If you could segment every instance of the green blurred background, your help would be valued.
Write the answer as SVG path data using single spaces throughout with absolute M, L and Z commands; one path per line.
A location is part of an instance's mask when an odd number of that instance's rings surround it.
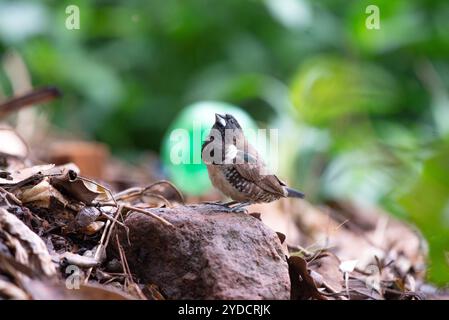
M 449 17 L 449 1 L 415 0 L 350 1 L 344 0 L 258 0 L 70 1 L 0 1 L 0 53 L 2 61 L 12 52 L 22 57 L 36 86 L 54 83 L 64 91 L 64 98 L 48 109 L 55 124 L 108 144 L 116 155 L 131 159 L 144 150 L 161 151 L 161 141 L 177 115 L 192 103 L 210 100 L 222 101 L 240 106 L 262 127 L 280 128 L 280 175 L 307 192 L 309 200 L 348 199 L 379 205 L 394 214 L 417 224 L 430 244 L 430 279 L 440 285 L 449 281 Z M 65 28 L 66 5 L 78 4 L 81 14 L 81 29 L 72 31 Z M 366 6 L 375 4 L 380 8 L 380 30 L 371 30 L 366 27 Z M 11 95 L 13 90 L 4 67 L 0 67 L 0 89 L 3 95 Z

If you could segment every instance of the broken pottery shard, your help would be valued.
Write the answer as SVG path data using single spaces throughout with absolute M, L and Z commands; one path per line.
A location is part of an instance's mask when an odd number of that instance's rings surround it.
M 121 228 L 116 229 L 120 237 L 120 241 L 126 252 L 126 256 L 132 272 L 145 282 L 156 284 L 165 297 L 171 299 L 290 299 L 290 283 L 288 266 L 277 234 L 257 219 L 249 215 L 241 213 L 228 213 L 211 211 L 211 206 L 203 205 L 201 206 L 181 206 L 171 209 L 163 208 L 151 210 L 156 214 L 171 222 L 175 227 L 168 227 L 155 219 L 140 213 L 131 213 L 124 222 L 129 229 L 130 246 L 128 243 L 125 230 Z M 111 250 L 117 255 L 116 248 Z

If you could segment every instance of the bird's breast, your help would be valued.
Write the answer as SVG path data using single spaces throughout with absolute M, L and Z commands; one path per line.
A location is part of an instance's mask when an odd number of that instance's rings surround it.
M 237 171 L 233 166 L 219 165 L 207 165 L 210 179 L 214 187 L 220 190 L 222 193 L 236 201 L 246 201 L 250 200 L 251 190 L 251 183 L 239 175 Z

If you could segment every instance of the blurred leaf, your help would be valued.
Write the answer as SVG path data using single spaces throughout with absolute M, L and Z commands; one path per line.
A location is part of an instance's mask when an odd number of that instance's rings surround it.
M 349 10 L 350 14 L 348 21 L 348 27 L 355 45 L 364 51 L 373 52 L 383 52 L 397 49 L 407 45 L 423 41 L 428 35 L 428 28 L 424 18 L 423 10 L 417 7 L 416 2 L 404 0 L 397 0 L 393 1 L 385 0 L 363 0 L 361 1 L 352 2 Z M 366 20 L 370 14 L 364 12 L 369 5 L 376 5 L 379 9 L 380 25 L 380 29 L 368 29 L 366 26 Z
M 430 259 L 429 278 L 436 283 L 443 284 L 449 281 L 449 266 L 446 255 L 449 250 L 449 163 L 449 142 L 440 145 L 436 154 L 425 162 L 422 174 L 420 178 L 409 193 L 400 199 L 401 203 L 410 214 L 412 221 L 416 223 L 430 244 Z
M 374 146 L 364 149 L 357 149 L 351 152 L 346 152 L 335 156 L 326 169 L 321 180 L 323 193 L 327 198 L 348 199 L 355 199 L 362 202 L 374 204 L 380 202 L 385 196 L 395 197 L 403 193 L 409 189 L 410 184 L 414 182 L 420 169 L 419 162 L 408 159 L 401 159 L 397 154 L 386 149 Z
M 271 14 L 283 24 L 287 27 L 292 28 L 302 28 L 311 24 L 312 18 L 312 11 L 307 0 L 265 0 L 265 3 L 270 11 Z
M 326 126 L 332 122 L 344 118 L 367 113 L 380 114 L 395 112 L 395 101 L 397 97 L 396 84 L 393 78 L 383 69 L 373 65 L 357 63 L 333 57 L 324 56 L 312 59 L 304 62 L 295 77 L 291 87 L 291 97 L 296 107 L 305 121 L 313 125 Z

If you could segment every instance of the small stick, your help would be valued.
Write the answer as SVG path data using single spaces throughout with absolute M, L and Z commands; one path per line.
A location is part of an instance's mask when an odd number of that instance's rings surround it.
M 173 226 L 173 224 L 172 224 L 165 219 L 156 215 L 155 214 L 138 207 L 122 204 L 124 205 L 122 205 L 124 209 L 128 209 L 129 211 L 133 211 L 145 214 L 154 218 L 158 220 L 164 224 L 169 226 Z M 97 203 L 96 205 L 104 207 L 116 207 L 115 204 L 110 203 L 106 203 L 100 204 L 102 203 Z M 123 227 L 127 228 L 126 226 Z
M 127 260 L 125 252 L 120 242 L 117 234 L 116 233 L 116 238 L 117 246 L 118 248 L 121 261 L 122 267 L 125 273 L 125 285 L 127 288 L 128 293 L 130 293 L 128 288 L 131 284 L 139 298 L 143 300 L 147 300 L 146 296 L 143 293 L 139 287 L 134 280 L 130 269 Z
M 101 212 L 101 215 L 111 221 L 113 221 L 121 226 L 126 229 L 128 228 L 125 224 L 119 221 L 112 217 L 111 217 L 107 214 L 103 212 Z
M 155 193 L 147 193 L 145 192 L 141 195 L 145 195 L 147 196 L 156 198 L 164 202 L 167 207 L 171 208 L 172 206 L 170 202 L 164 197 L 161 195 L 159 195 Z
M 113 221 L 109 220 L 107 221 L 98 246 L 95 253 L 94 258 L 94 259 L 98 260 L 102 252 L 107 246 L 112 233 L 113 227 L 114 227 L 118 217 L 120 214 L 123 206 L 119 206 L 116 211 L 116 213 Z M 83 282 L 87 284 L 93 268 L 92 267 L 87 270 L 87 274 L 85 280 Z
M 116 220 L 112 221 L 112 222 L 110 227 L 108 231 L 108 236 L 107 234 L 106 240 L 104 244 L 105 249 L 108 246 L 113 229 L 115 225 L 115 221 L 118 221 L 118 218 L 121 213 L 123 209 L 123 205 L 119 205 L 119 208 L 118 206 L 114 219 Z
M 127 209 L 131 211 L 139 212 L 152 217 L 163 223 L 165 225 L 174 227 L 173 226 L 173 224 L 172 224 L 165 219 L 156 215 L 155 214 L 140 208 L 128 205 L 123 205 L 123 208 Z
M 29 106 L 34 104 L 47 102 L 61 96 L 61 92 L 57 88 L 53 87 L 43 87 L 45 88 L 36 89 L 30 92 L 25 94 L 18 97 L 14 97 L 5 102 L 0 103 L 0 118 L 5 116 L 14 111 L 16 111 L 24 107 Z
M 132 276 L 127 263 L 125 255 L 123 251 L 123 249 L 119 241 L 118 235 L 116 233 L 116 238 L 117 246 L 119 253 L 122 266 L 122 269 L 125 275 L 126 279 L 126 281 L 130 281 L 133 282 Z
M 106 190 L 109 194 L 111 198 L 116 206 L 117 208 L 118 206 L 118 204 L 111 190 L 105 186 L 95 181 L 85 177 L 79 176 L 76 177 L 79 178 L 79 179 L 93 184 Z
M 151 189 L 152 188 L 157 185 L 162 184 L 166 184 L 170 186 L 177 194 L 183 205 L 184 203 L 185 205 L 185 201 L 183 196 L 179 190 L 178 190 L 176 186 L 169 181 L 165 180 L 160 180 L 146 187 L 145 186 L 144 192 Z
M 166 206 L 171 208 L 172 206 L 170 202 L 164 197 L 161 195 L 154 193 L 148 193 L 146 189 L 140 188 L 132 188 L 115 195 L 118 201 L 126 201 L 130 198 L 137 197 L 141 197 L 145 195 L 147 196 L 156 198 L 164 202 Z

